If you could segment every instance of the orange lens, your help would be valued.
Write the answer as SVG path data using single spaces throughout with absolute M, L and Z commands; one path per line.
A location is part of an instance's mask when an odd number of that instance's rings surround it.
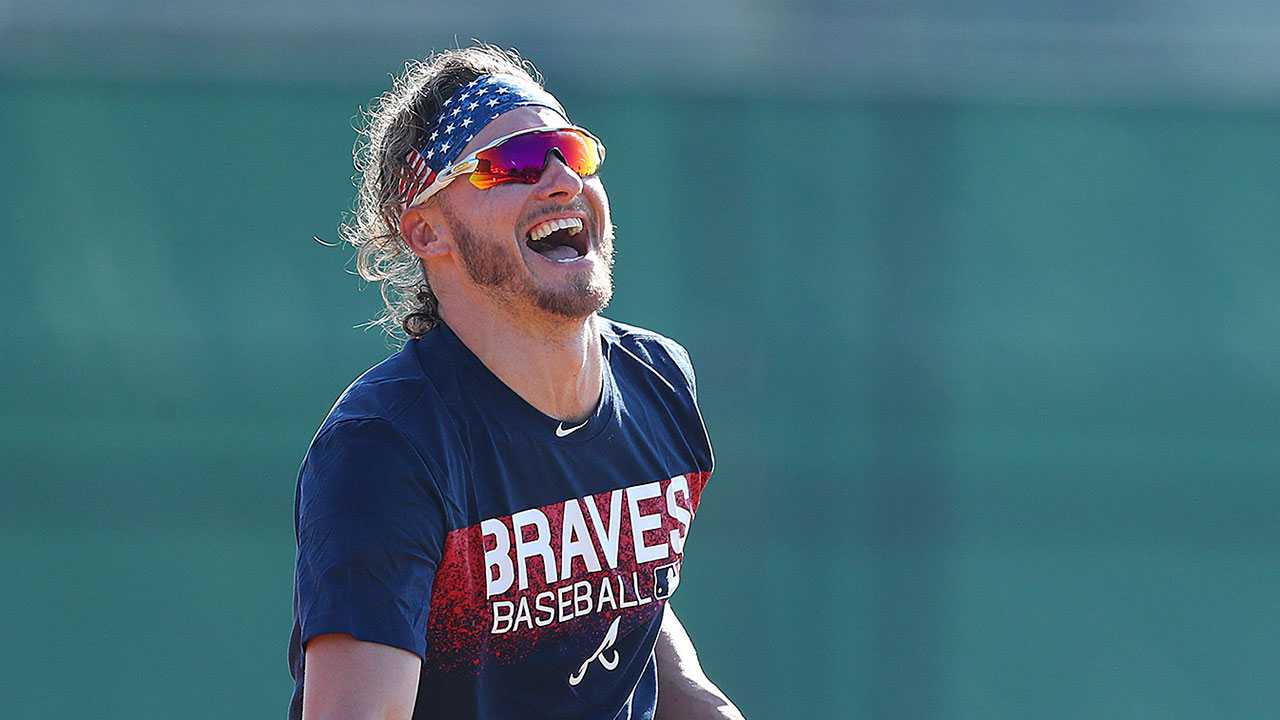
M 601 143 L 583 129 L 571 129 L 536 130 L 514 136 L 496 146 L 477 153 L 478 168 L 470 174 L 470 180 L 476 188 L 487 189 L 503 183 L 535 184 L 539 181 L 552 152 L 556 152 L 566 165 L 582 178 L 596 173 L 604 158 L 604 149 Z

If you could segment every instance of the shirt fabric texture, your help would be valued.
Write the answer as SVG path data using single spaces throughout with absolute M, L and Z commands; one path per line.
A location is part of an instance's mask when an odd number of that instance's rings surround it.
M 439 326 L 365 373 L 343 393 L 313 440 L 299 474 L 294 521 L 298 545 L 290 664 L 296 685 L 289 718 L 300 719 L 305 642 L 319 634 L 341 633 L 413 652 L 423 659 L 414 719 L 591 718 L 601 720 L 653 718 L 657 689 L 654 649 L 665 604 L 678 585 L 685 540 L 714 459 L 697 406 L 693 371 L 685 349 L 663 336 L 601 318 L 604 384 L 598 407 L 584 423 L 563 423 L 538 411 L 493 375 L 447 326 Z

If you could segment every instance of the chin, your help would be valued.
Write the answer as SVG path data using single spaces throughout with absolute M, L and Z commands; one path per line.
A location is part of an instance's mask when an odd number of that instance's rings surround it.
M 572 288 L 555 290 L 545 289 L 536 294 L 535 304 L 545 312 L 571 319 L 584 319 L 604 309 L 611 299 L 613 290 L 611 278 L 593 278 L 587 282 Z

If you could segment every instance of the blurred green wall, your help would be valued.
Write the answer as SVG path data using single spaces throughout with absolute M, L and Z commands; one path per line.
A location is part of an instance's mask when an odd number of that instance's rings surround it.
M 1280 113 L 1245 108 L 1024 106 L 806 99 L 781 89 L 778 95 L 647 96 L 561 91 L 567 106 L 610 145 L 604 176 L 619 229 L 618 293 L 608 314 L 679 338 L 692 352 L 718 461 L 693 537 L 678 606 L 709 672 L 752 718 L 1255 718 L 1280 716 L 1280 487 L 1280 283 Z M 352 329 L 376 314 L 378 293 L 351 276 L 348 250 L 325 247 L 350 201 L 351 122 L 358 106 L 384 88 L 42 82 L 0 79 L 0 372 L 0 549 L 0 718 L 283 717 L 291 685 L 284 659 L 290 624 L 293 477 L 310 437 L 343 386 L 389 351 L 377 332 Z

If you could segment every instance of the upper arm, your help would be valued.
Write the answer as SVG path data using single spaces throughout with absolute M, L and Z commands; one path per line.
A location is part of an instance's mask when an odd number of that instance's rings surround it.
M 298 642 L 303 643 L 301 670 L 303 717 L 309 720 L 408 720 L 412 714 L 418 686 L 431 592 L 447 528 L 443 498 L 414 446 L 390 422 L 375 420 L 343 421 L 316 438 L 300 476 L 297 523 L 298 550 L 295 579 L 295 614 Z
M 347 634 L 327 634 L 314 637 L 307 644 L 305 651 L 302 715 L 304 720 L 408 720 L 413 713 L 422 661 L 417 655 L 401 649 L 376 643 L 359 641 Z
M 660 633 L 655 648 L 655 656 L 658 667 L 658 704 L 656 718 L 707 719 L 742 720 L 742 716 L 734 705 L 704 673 L 690 638 L 668 603 L 665 607 Z
M 699 685 L 709 682 L 698 661 L 696 651 L 689 636 L 676 616 L 669 602 L 665 607 L 660 632 L 655 649 L 660 679 L 664 677 L 671 683 L 678 682 Z
M 444 501 L 417 451 L 394 426 L 380 420 L 341 422 L 315 440 L 302 469 L 298 495 L 295 617 L 302 643 L 320 635 L 342 633 L 423 655 L 431 593 L 448 528 Z

